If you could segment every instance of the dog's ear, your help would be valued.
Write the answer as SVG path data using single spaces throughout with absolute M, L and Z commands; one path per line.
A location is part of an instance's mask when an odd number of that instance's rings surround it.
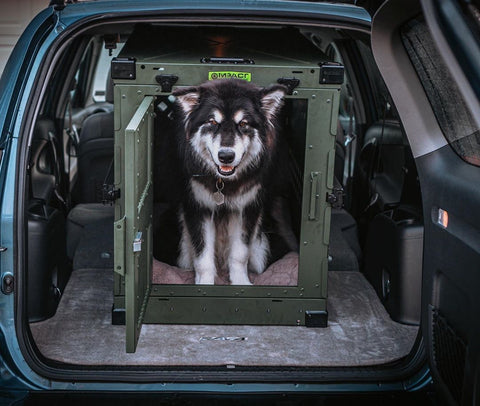
M 195 87 L 188 87 L 190 88 L 177 89 L 172 93 L 175 97 L 178 104 L 182 109 L 186 117 L 190 116 L 189 115 L 196 105 L 198 105 L 200 97 L 199 89 Z
M 273 124 L 273 120 L 283 105 L 284 97 L 287 92 L 287 88 L 285 86 L 276 84 L 271 86 L 267 88 L 261 89 L 261 105 L 266 117 L 270 124 Z

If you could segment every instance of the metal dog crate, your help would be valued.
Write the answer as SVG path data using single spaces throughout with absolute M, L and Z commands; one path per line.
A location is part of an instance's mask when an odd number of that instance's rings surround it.
M 115 187 L 110 191 L 115 201 L 114 243 L 115 247 L 115 272 L 113 322 L 119 323 L 125 314 L 127 352 L 134 352 L 143 323 L 198 324 L 234 324 L 327 326 L 327 279 L 331 200 L 335 200 L 333 174 L 340 86 L 343 80 L 343 67 L 330 61 L 296 31 L 267 29 L 202 30 L 182 27 L 159 27 L 144 25 L 136 28 L 118 57 L 112 61 L 112 77 L 114 81 L 115 119 Z M 152 257 L 152 209 L 154 180 L 152 173 L 152 155 L 155 99 L 161 96 L 169 95 L 176 86 L 195 86 L 210 79 L 233 77 L 251 81 L 260 87 L 283 82 L 290 89 L 287 98 L 304 100 L 307 106 L 299 264 L 297 286 L 255 286 L 151 285 Z

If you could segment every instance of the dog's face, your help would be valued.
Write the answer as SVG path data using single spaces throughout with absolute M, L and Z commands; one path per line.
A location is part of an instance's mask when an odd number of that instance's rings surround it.
M 187 141 L 191 150 L 202 167 L 202 173 L 225 179 L 234 179 L 240 177 L 243 172 L 257 168 L 261 165 L 267 148 L 273 148 L 275 144 L 275 136 L 276 117 L 283 103 L 285 88 L 279 84 L 266 89 L 259 88 L 247 82 L 233 79 L 228 79 L 208 82 L 197 87 L 177 90 L 174 95 L 183 115 Z

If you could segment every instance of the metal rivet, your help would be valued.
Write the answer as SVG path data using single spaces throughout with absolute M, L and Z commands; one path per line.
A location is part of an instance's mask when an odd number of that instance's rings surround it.
M 126 95 L 124 93 L 122 96 L 122 99 L 125 99 L 126 97 Z
M 314 93 L 312 96 L 312 99 L 316 99 L 316 95 Z
M 292 93 L 294 96 L 298 95 L 298 91 L 293 91 L 293 93 Z
M 309 149 L 313 149 L 313 145 L 309 145 L 308 147 Z
M 326 101 L 327 105 L 329 103 L 331 103 L 331 99 L 327 99 Z
M 303 244 L 306 245 L 309 243 L 306 241 L 304 241 Z

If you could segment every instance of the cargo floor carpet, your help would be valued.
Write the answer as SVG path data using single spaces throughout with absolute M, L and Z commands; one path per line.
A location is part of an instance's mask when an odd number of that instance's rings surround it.
M 371 365 L 389 362 L 405 356 L 411 349 L 417 333 L 417 327 L 399 324 L 392 321 L 378 299 L 373 289 L 360 272 L 329 272 L 328 291 L 329 327 L 323 329 L 276 326 L 143 325 L 136 353 L 128 355 L 125 351 L 125 326 L 111 326 L 111 318 L 113 275 L 112 270 L 84 269 L 73 272 L 56 314 L 52 319 L 30 325 L 37 347 L 45 357 L 66 363 L 94 365 L 197 365 L 294 366 L 348 366 Z M 236 337 L 245 339 L 231 339 Z

